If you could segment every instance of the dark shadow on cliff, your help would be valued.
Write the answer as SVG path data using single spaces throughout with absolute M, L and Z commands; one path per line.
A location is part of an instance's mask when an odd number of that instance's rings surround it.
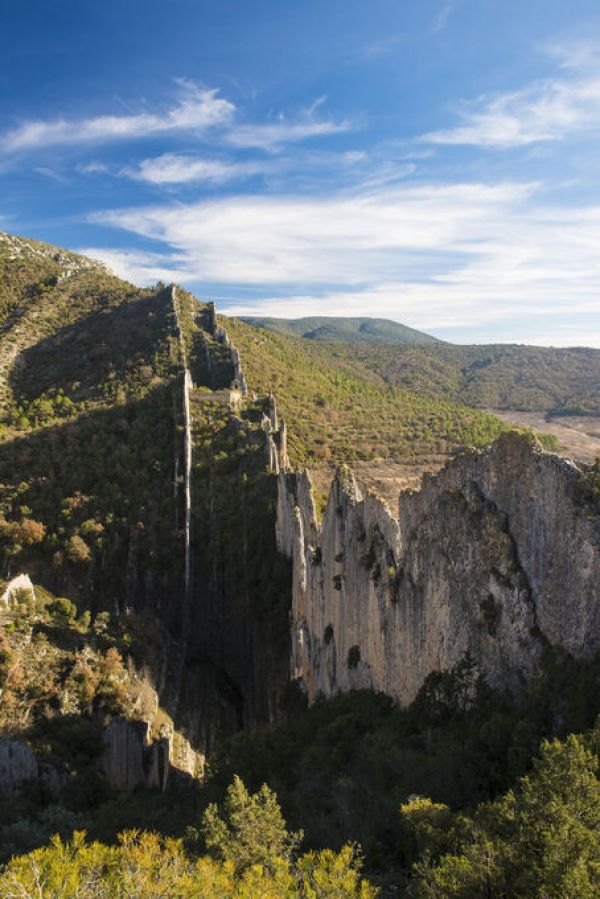
M 123 296 L 118 305 L 111 304 L 111 297 L 97 298 L 96 307 L 73 323 L 59 329 L 21 352 L 8 381 L 19 401 L 29 401 L 50 390 L 56 391 L 60 389 L 76 400 L 86 399 L 102 393 L 102 386 L 106 384 L 118 387 L 129 379 L 135 370 L 147 366 L 156 369 L 157 355 L 169 336 L 176 334 L 176 325 L 170 299 L 170 291 L 165 288 L 147 295 L 141 292 Z
M 129 790 L 114 789 L 100 771 L 99 764 L 103 747 L 103 730 L 99 718 L 65 715 L 59 717 L 39 720 L 31 727 L 14 736 L 34 747 L 39 768 L 39 777 L 23 785 L 18 795 L 10 799 L 0 798 L 0 863 L 17 854 L 45 845 L 56 832 L 64 839 L 70 838 L 75 830 L 85 829 L 90 837 L 114 843 L 118 833 L 126 829 L 146 829 L 177 837 L 184 837 L 187 826 L 197 824 L 204 805 L 197 781 L 188 773 L 171 765 L 167 786 L 162 790 L 139 785 Z
M 225 447 L 221 435 L 202 450 L 211 470 L 195 475 L 194 542 L 194 586 L 186 605 L 183 580 L 183 489 L 174 492 L 175 459 L 181 459 L 181 382 L 175 381 L 152 388 L 143 398 L 80 415 L 77 419 L 43 428 L 0 444 L 0 498 L 8 525 L 0 536 L 4 577 L 27 571 L 36 585 L 75 602 L 79 613 L 90 611 L 93 625 L 99 613 L 112 616 L 122 630 L 117 647 L 124 659 L 130 654 L 138 667 L 148 667 L 167 713 L 196 749 L 205 751 L 224 735 L 277 718 L 279 696 L 287 679 L 289 652 L 288 616 L 290 583 L 289 564 L 277 554 L 274 535 L 276 478 L 264 468 L 264 446 L 253 433 L 242 439 L 239 419 L 229 421 L 225 436 L 234 442 Z M 41 542 L 15 543 L 24 520 L 37 522 L 45 529 Z M 64 649 L 73 649 L 78 640 L 55 623 L 45 633 Z M 209 491 L 214 495 L 208 515 Z

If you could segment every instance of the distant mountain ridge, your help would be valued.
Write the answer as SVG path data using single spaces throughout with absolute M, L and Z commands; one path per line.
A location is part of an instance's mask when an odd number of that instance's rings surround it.
M 292 319 L 261 317 L 241 317 L 242 321 L 255 327 L 259 327 L 282 335 L 299 337 L 310 340 L 329 341 L 354 341 L 376 343 L 415 344 L 436 344 L 442 342 L 433 336 L 391 320 L 366 317 L 353 318 L 324 316 Z

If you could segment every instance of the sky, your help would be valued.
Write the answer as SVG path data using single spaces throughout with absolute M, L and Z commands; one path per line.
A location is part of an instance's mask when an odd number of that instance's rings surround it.
M 137 284 L 177 281 L 228 314 L 291 317 L 311 315 L 371 316 L 392 319 L 453 342 L 512 342 L 562 346 L 600 346 L 600 8 L 597 0 L 317 0 L 102 0 L 21 0 L 3 6 L 0 28 L 0 229 L 74 249 L 104 260 L 118 274 Z

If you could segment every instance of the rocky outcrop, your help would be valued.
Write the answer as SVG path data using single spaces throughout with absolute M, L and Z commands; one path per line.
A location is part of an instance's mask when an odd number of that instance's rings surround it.
M 469 650 L 491 683 L 514 688 L 531 675 L 544 643 L 562 646 L 576 656 L 590 655 L 600 646 L 600 521 L 592 509 L 582 505 L 579 469 L 561 457 L 544 452 L 527 437 L 508 432 L 487 450 L 464 453 L 436 474 L 425 477 L 421 491 L 400 493 L 397 519 L 383 501 L 370 494 L 363 499 L 350 472 L 341 470 L 333 483 L 322 525 L 318 526 L 307 473 L 279 475 L 277 538 L 280 549 L 293 560 L 292 674 L 303 682 L 311 697 L 359 687 L 373 687 L 408 703 L 431 671 L 449 668 Z
M 38 763 L 32 750 L 24 743 L 18 740 L 2 737 L 0 741 L 0 798 L 7 799 L 17 796 L 25 784 L 34 780 L 38 777 Z
M 103 749 L 99 763 L 100 770 L 114 789 L 131 790 L 140 785 L 165 790 L 168 781 L 170 764 L 170 747 L 169 740 L 164 738 L 150 743 L 149 736 L 150 725 L 144 721 L 132 721 L 122 718 L 114 718 L 104 730 L 103 739 Z
M 28 574 L 21 573 L 9 581 L 0 597 L 0 603 L 9 606 L 18 601 L 23 595 L 35 599 L 35 593 L 34 586 Z
M 241 395 L 246 396 L 248 392 L 246 378 L 242 368 L 241 359 L 239 352 L 235 346 L 230 345 L 232 362 L 234 370 L 234 383 L 238 384 Z
M 271 392 L 266 403 L 266 407 L 261 420 L 261 426 L 265 435 L 265 449 L 266 463 L 269 470 L 275 473 L 289 469 L 289 462 L 287 452 L 287 432 L 285 421 L 278 417 L 276 403 L 274 396 Z
M 183 478 L 184 494 L 184 586 L 186 601 L 188 598 L 191 580 L 191 513 L 192 507 L 191 492 L 192 446 L 190 399 L 190 391 L 193 386 L 189 370 L 186 366 L 184 373 L 183 384 L 184 441 L 184 452 L 183 456 L 184 470 Z

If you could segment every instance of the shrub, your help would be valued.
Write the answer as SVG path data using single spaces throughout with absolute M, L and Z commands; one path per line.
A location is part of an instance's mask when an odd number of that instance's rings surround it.
M 84 564 L 90 561 L 91 557 L 91 552 L 89 547 L 85 541 L 78 535 L 74 535 L 69 538 L 65 548 L 68 560 L 76 564 Z
M 77 606 L 67 598 L 57 598 L 48 604 L 46 608 L 52 618 L 62 625 L 68 625 L 75 620 L 77 613 Z
M 237 874 L 254 865 L 262 865 L 268 870 L 273 870 L 274 863 L 279 860 L 289 861 L 302 838 L 302 832 L 289 833 L 274 792 L 265 783 L 256 794 L 249 794 L 241 779 L 237 775 L 228 789 L 224 807 L 224 817 L 220 816 L 217 804 L 211 804 L 204 814 L 202 826 L 207 848 L 223 861 L 232 863 Z

